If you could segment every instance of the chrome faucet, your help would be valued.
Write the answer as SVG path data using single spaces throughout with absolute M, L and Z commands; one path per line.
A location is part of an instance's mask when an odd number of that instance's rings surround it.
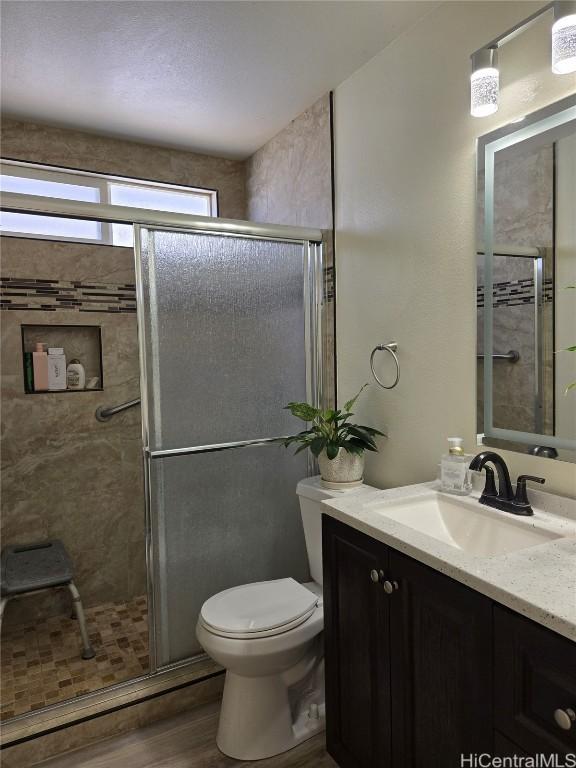
M 518 476 L 515 495 L 513 491 L 509 471 L 504 459 L 497 453 L 487 451 L 476 455 L 470 464 L 470 469 L 477 471 L 485 470 L 486 476 L 485 487 L 479 500 L 482 504 L 518 515 L 529 516 L 534 514 L 527 495 L 526 484 L 528 480 L 542 484 L 546 479 L 527 475 Z M 498 475 L 498 491 L 496 487 L 494 471 L 485 464 L 489 462 L 495 467 Z

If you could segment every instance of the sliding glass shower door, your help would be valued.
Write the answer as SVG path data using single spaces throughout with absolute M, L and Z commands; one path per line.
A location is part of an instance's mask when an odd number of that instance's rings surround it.
M 157 668 L 195 655 L 200 649 L 195 637 L 195 626 L 202 603 L 218 591 L 247 582 L 290 576 L 300 580 L 307 578 L 307 562 L 295 488 L 297 481 L 309 473 L 306 454 L 295 456 L 273 440 L 302 428 L 283 407 L 290 400 L 316 399 L 319 384 L 316 334 L 321 247 L 303 240 L 281 240 L 243 235 L 136 227 L 140 310 L 139 322 L 143 383 L 143 409 L 148 486 L 151 590 L 153 601 L 153 635 Z

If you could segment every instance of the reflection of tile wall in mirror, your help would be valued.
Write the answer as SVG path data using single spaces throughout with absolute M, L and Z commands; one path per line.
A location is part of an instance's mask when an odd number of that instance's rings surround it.
M 568 289 L 569 285 L 576 285 L 576 218 L 575 211 L 576 189 L 576 129 L 571 135 L 560 138 L 557 143 L 556 249 L 555 280 L 555 344 L 557 349 L 555 378 L 556 410 L 556 427 L 558 436 L 576 439 L 576 387 L 566 393 L 566 387 L 572 382 L 576 381 L 576 352 L 559 351 L 576 344 L 576 289 Z
M 519 362 L 495 361 L 493 368 L 493 427 L 520 431 L 552 433 L 553 392 L 551 370 L 553 363 L 553 331 L 550 305 L 538 306 L 535 287 L 535 258 L 513 254 L 493 257 L 493 353 L 506 353 L 513 349 L 520 354 Z M 549 142 L 546 146 L 522 148 L 496 153 L 494 179 L 494 247 L 547 249 L 543 278 L 550 295 L 554 213 L 554 147 Z M 483 353 L 484 292 L 483 258 L 478 256 L 478 352 Z M 537 399 L 538 385 L 536 370 L 537 347 L 536 312 L 541 312 L 541 397 Z M 483 431 L 483 364 L 479 363 L 477 373 L 478 398 L 477 411 L 479 431 Z M 478 176 L 478 235 L 481 242 L 484 207 L 483 173 Z
M 539 247 L 551 247 L 553 243 L 553 207 L 554 153 L 553 146 L 550 142 L 546 146 L 522 148 L 513 147 L 509 150 L 504 150 L 496 154 L 494 180 L 494 242 L 514 246 Z

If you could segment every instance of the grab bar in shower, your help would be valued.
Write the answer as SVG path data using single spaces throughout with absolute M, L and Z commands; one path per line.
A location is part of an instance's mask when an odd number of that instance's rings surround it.
M 520 355 L 518 351 L 514 350 L 510 350 L 508 353 L 502 354 L 493 354 L 492 357 L 493 360 L 507 360 L 512 363 L 516 363 L 520 359 Z M 483 354 L 477 354 L 477 359 L 484 359 L 485 355 Z
M 121 412 L 137 405 L 141 402 L 140 398 L 137 398 L 118 405 L 108 407 L 104 406 L 100 406 L 96 409 L 95 414 L 96 419 L 101 422 L 105 422 L 111 419 L 115 415 Z

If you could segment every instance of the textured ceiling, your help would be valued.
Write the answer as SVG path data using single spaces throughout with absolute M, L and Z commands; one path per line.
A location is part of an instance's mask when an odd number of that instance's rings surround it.
M 434 2 L 214 2 L 75 0 L 2 0 L 2 108 L 6 115 L 153 143 L 233 157 L 247 157 L 327 91 L 335 87 L 438 3 Z

